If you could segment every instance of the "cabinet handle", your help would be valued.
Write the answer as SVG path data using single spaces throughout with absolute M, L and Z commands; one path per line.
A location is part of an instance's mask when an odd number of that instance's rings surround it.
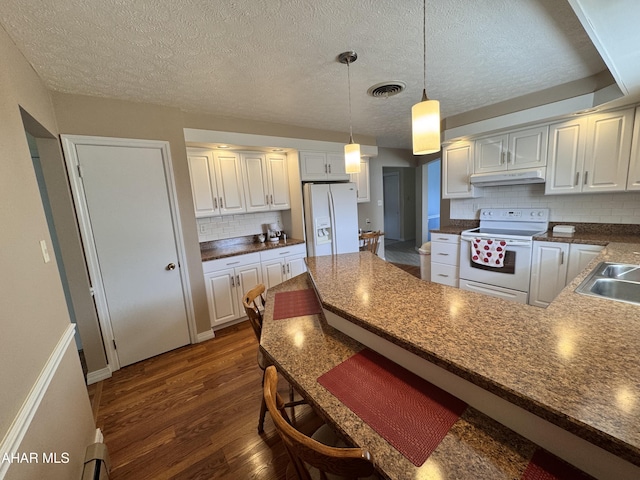
M 286 268 L 287 266 L 287 273 L 290 273 L 290 264 L 287 264 Z
M 500 165 L 503 165 L 505 162 L 505 152 L 503 152 L 505 151 L 501 152 Z
M 271 197 L 271 203 L 273 206 L 274 202 L 273 199 L 273 195 L 269 196 Z
M 231 286 L 234 287 L 235 287 L 235 285 L 234 276 L 231 276 Z
M 561 251 L 560 254 L 560 265 L 563 265 L 564 263 L 564 251 Z
M 217 211 L 218 207 L 218 200 L 216 196 L 214 199 L 214 209 L 216 209 Z
M 239 275 L 237 275 L 236 278 L 236 284 L 239 288 L 240 286 L 240 282 Z
M 269 195 L 266 195 L 266 203 L 268 206 L 269 202 Z
M 223 200 L 221 196 L 220 199 L 220 209 L 221 209 L 225 208 L 223 206 Z
M 325 174 L 328 173 L 328 167 L 326 163 L 324 167 L 325 171 Z
M 444 237 L 439 237 L 438 240 L 447 241 L 449 241 L 449 239 Z
M 331 173 L 331 164 L 329 164 L 328 167 L 328 173 Z
M 285 275 L 286 275 L 285 266 L 283 263 L 282 268 L 282 274 Z
M 511 153 L 509 150 L 507 153 L 507 164 L 511 163 Z
M 579 177 L 580 173 L 578 172 L 576 172 L 575 186 L 577 186 L 579 183 Z
M 584 181 L 583 184 L 586 185 L 587 185 L 588 171 L 585 171 L 584 177 Z
M 449 256 L 449 254 L 443 253 L 438 253 L 438 255 L 443 256 Z
M 438 276 L 444 277 L 448 277 L 448 275 L 444 274 L 438 274 Z

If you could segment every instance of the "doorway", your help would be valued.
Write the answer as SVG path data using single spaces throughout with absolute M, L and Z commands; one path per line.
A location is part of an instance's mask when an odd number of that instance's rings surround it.
M 89 268 L 110 367 L 112 371 L 119 368 L 188 344 L 195 332 L 187 272 L 169 150 L 167 142 L 62 135 L 62 142 Z

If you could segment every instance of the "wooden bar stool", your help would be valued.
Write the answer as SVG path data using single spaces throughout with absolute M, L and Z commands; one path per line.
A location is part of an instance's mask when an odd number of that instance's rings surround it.
M 369 232 L 364 232 L 360 234 L 360 238 L 362 242 L 361 250 L 365 251 L 369 251 L 376 255 L 378 250 L 379 245 L 379 241 L 381 234 L 380 230 Z

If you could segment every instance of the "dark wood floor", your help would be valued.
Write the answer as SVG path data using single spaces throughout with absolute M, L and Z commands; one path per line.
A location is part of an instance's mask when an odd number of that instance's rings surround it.
M 247 321 L 217 332 L 215 339 L 179 349 L 119 370 L 111 378 L 89 387 L 97 425 L 103 431 L 112 461 L 111 479 L 258 479 L 273 480 L 285 478 L 288 457 L 268 415 L 265 424 L 265 433 L 257 434 L 257 423 L 262 391 L 261 386 L 262 373 L 257 364 L 257 341 Z M 319 419 L 307 405 L 296 407 L 296 425 L 308 434 L 320 425 Z M 281 379 L 280 391 L 287 396 L 287 386 Z

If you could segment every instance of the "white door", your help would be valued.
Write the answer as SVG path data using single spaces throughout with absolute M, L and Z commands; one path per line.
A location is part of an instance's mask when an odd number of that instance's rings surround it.
M 106 145 L 76 145 L 76 151 L 91 229 L 119 365 L 124 366 L 171 350 L 189 343 L 188 322 L 174 227 L 167 188 L 163 151 L 159 148 L 152 148 Z
M 385 238 L 397 240 L 401 239 L 400 224 L 400 194 L 399 173 L 391 173 L 383 176 L 384 220 Z

